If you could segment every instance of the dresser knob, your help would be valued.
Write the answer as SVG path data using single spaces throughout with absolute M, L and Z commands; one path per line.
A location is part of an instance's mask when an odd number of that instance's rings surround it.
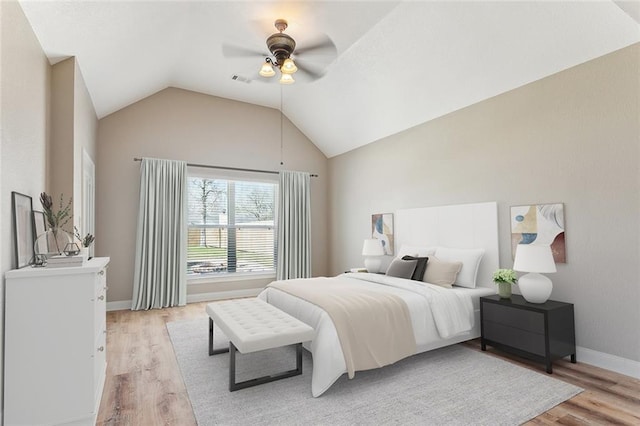
M 103 352 L 104 350 L 104 346 L 101 346 L 96 349 L 100 352 Z
M 104 300 L 104 295 L 102 295 L 98 297 L 98 300 L 102 300 L 100 301 Z
M 103 271 L 102 269 L 100 272 L 99 270 L 99 275 L 104 275 L 105 273 L 104 269 Z

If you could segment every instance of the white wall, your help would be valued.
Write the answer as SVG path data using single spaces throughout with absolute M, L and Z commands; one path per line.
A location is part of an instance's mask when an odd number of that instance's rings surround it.
M 301 132 L 285 119 L 284 124 L 284 165 L 280 166 L 280 112 L 272 109 L 174 88 L 168 88 L 132 105 L 101 119 L 98 128 L 97 177 L 96 254 L 110 257 L 108 302 L 131 300 L 134 274 L 135 240 L 138 205 L 140 163 L 132 161 L 134 157 L 150 157 L 181 160 L 193 163 L 270 170 L 297 170 L 318 173 L 320 177 L 311 179 L 312 207 L 312 271 L 315 276 L 327 273 L 327 220 L 326 215 L 327 159 Z M 271 279 L 237 282 L 221 282 L 214 284 L 188 285 L 188 296 L 193 295 L 260 287 L 270 283 Z
M 11 192 L 15 191 L 31 196 L 36 207 L 39 194 L 45 187 L 46 180 L 47 128 L 49 112 L 50 67 L 30 26 L 17 2 L 3 0 L 0 4 L 0 126 L 0 218 L 0 272 L 2 276 L 0 292 L 0 329 L 5 330 L 2 322 L 4 318 L 4 273 L 14 267 L 13 233 L 11 207 Z M 2 351 L 3 339 L 0 339 L 0 355 Z
M 511 268 L 509 207 L 515 205 L 563 202 L 565 207 L 567 264 L 558 264 L 558 272 L 550 276 L 554 282 L 553 299 L 574 303 L 577 338 L 580 347 L 630 360 L 634 369 L 640 367 L 640 224 L 640 109 L 640 48 L 637 44 L 413 128 L 329 160 L 331 272 L 338 273 L 348 268 L 362 265 L 361 247 L 363 239 L 370 235 L 370 215 L 405 208 L 490 201 L 497 201 L 499 208 L 500 265 Z

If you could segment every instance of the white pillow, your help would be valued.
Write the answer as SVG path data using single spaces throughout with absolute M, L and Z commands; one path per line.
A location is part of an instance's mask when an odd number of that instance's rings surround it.
M 401 259 L 403 256 L 407 255 L 415 257 L 424 257 L 433 256 L 436 251 L 436 247 L 429 247 L 417 246 L 405 245 L 403 244 L 398 252 L 397 257 Z
M 462 287 L 472 288 L 476 288 L 476 277 L 480 262 L 485 252 L 485 249 L 457 249 L 438 247 L 436 250 L 435 255 L 438 259 L 450 262 L 459 261 L 463 264 L 462 268 L 457 276 L 455 284 Z

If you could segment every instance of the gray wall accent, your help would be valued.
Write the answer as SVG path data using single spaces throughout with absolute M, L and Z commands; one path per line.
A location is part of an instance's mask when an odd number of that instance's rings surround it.
M 287 169 L 319 173 L 320 177 L 311 179 L 312 207 L 312 273 L 317 276 L 327 274 L 327 220 L 326 216 L 327 180 L 327 159 L 306 137 L 285 118 L 284 123 L 284 166 L 280 166 L 280 112 L 276 110 L 174 88 L 168 88 L 100 120 L 98 128 L 98 151 L 96 167 L 96 252 L 98 256 L 110 256 L 108 301 L 131 300 L 132 290 L 140 163 L 132 161 L 134 157 L 150 157 L 181 160 L 191 163 L 271 170 Z M 272 280 L 258 280 L 189 285 L 188 295 L 260 287 Z
M 640 43 L 415 127 L 329 160 L 330 271 L 334 274 L 362 264 L 362 241 L 370 235 L 370 215 L 376 213 L 392 212 L 396 209 L 490 201 L 497 201 L 499 210 L 500 265 L 511 268 L 509 207 L 514 205 L 563 202 L 565 207 L 567 264 L 557 264 L 558 272 L 549 275 L 554 284 L 552 299 L 575 303 L 577 340 L 579 346 L 640 362 L 640 225 L 640 138 Z

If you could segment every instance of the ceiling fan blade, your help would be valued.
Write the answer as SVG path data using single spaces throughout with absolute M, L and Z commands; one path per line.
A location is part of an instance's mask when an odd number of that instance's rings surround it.
M 257 49 L 248 48 L 236 45 L 228 44 L 222 44 L 222 52 L 225 57 L 265 57 L 269 55 L 264 53 L 264 52 Z
M 331 39 L 327 35 L 323 35 L 314 40 L 310 43 L 305 43 L 305 45 L 295 51 L 294 54 L 300 55 L 302 54 L 307 55 L 311 55 L 333 56 L 333 57 L 337 56 L 337 50 L 335 45 Z
M 297 58 L 295 62 L 299 72 L 303 73 L 310 77 L 311 80 L 317 80 L 323 77 L 326 73 L 326 69 L 319 69 L 316 67 L 311 66 L 303 61 L 302 62 Z

